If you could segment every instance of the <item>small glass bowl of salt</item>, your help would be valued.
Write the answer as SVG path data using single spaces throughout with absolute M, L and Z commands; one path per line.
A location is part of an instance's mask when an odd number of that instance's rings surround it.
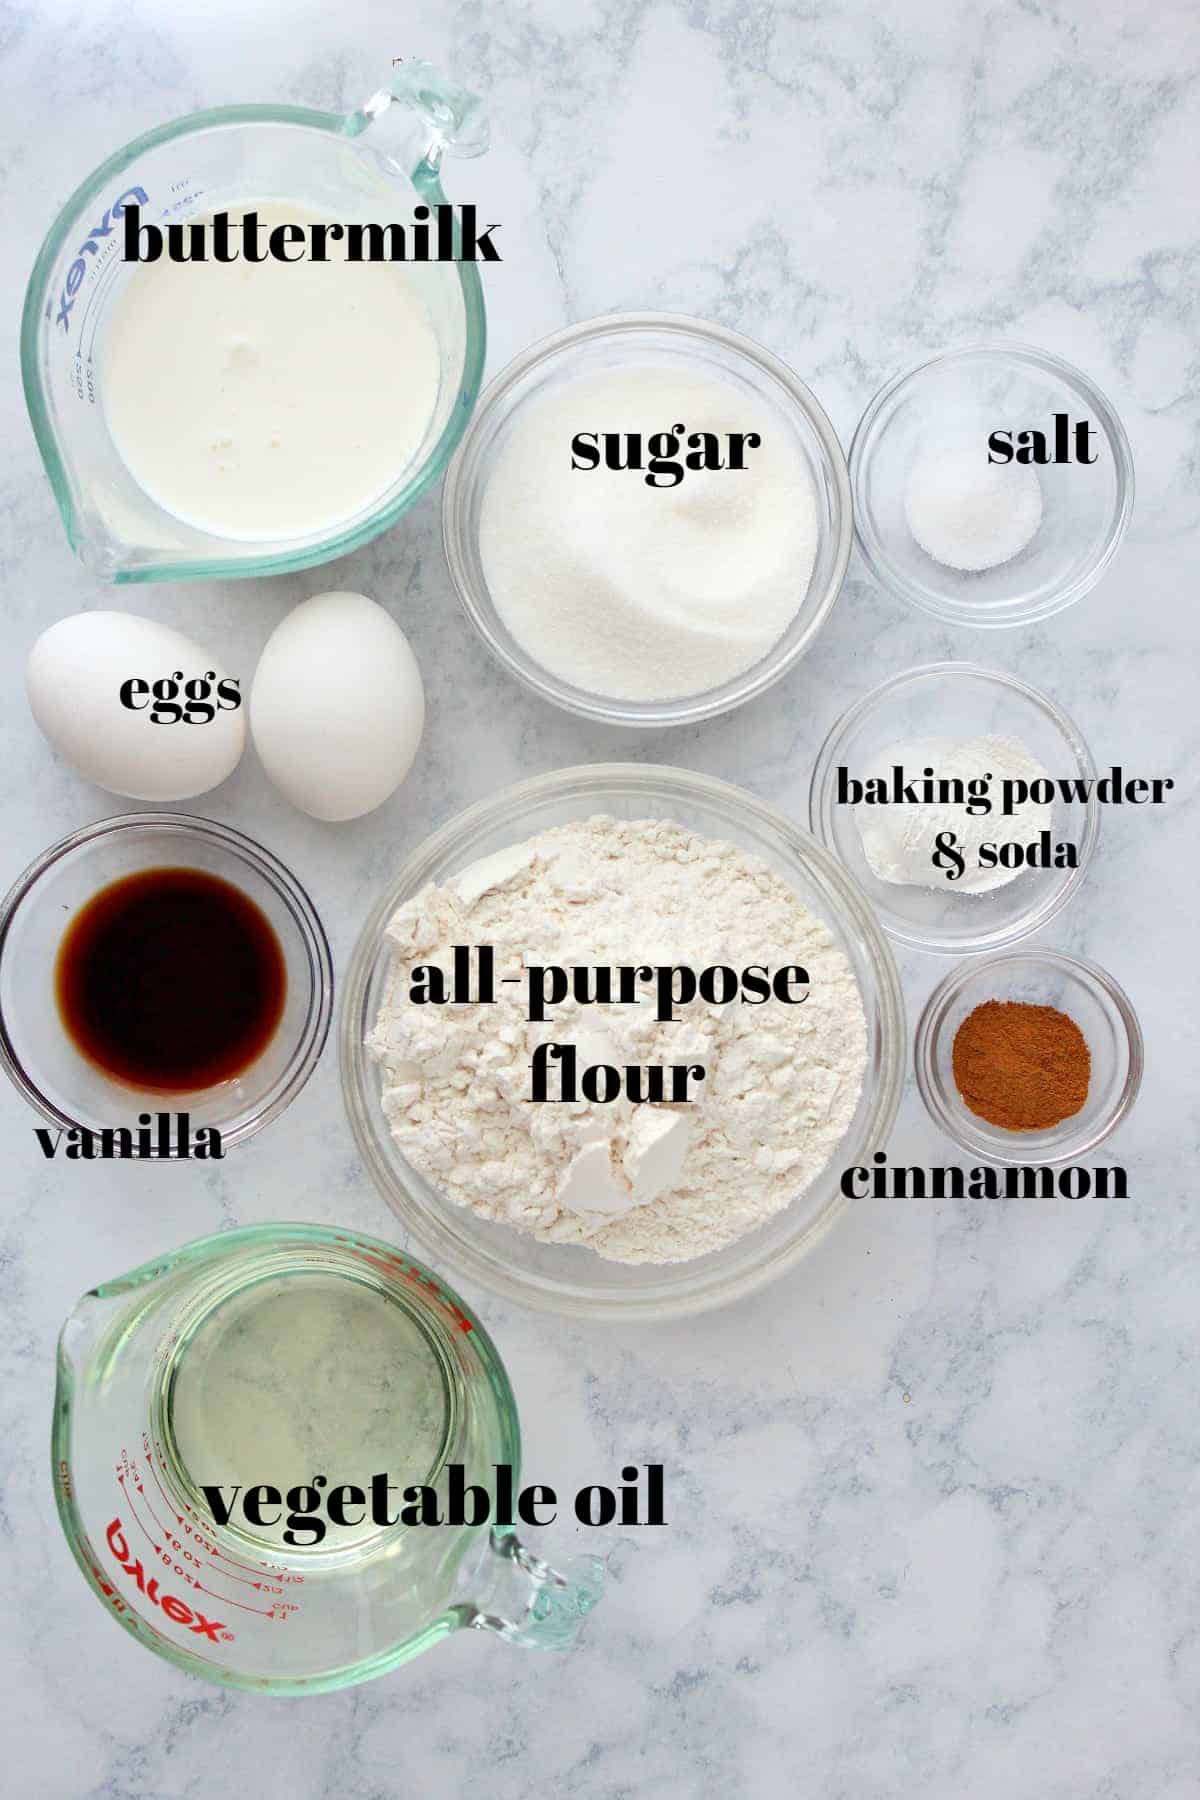
M 981 627 L 1017 626 L 1047 617 L 1073 604 L 1096 585 L 1116 554 L 1132 513 L 1134 486 L 1132 455 L 1124 429 L 1105 396 L 1082 373 L 1049 352 L 1023 345 L 987 344 L 941 354 L 891 379 L 869 404 L 857 428 L 850 452 L 850 474 L 859 549 L 880 584 L 944 621 Z

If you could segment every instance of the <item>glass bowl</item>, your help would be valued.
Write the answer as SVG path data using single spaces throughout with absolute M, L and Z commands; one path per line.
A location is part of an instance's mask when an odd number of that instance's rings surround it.
M 1095 766 L 1078 728 L 1054 702 L 1018 677 L 969 663 L 943 662 L 925 665 L 888 679 L 849 708 L 832 728 L 819 752 L 810 784 L 810 829 L 841 859 L 874 908 L 884 930 L 897 942 L 933 953 L 962 954 L 998 949 L 1040 928 L 1064 906 L 1081 883 L 1098 837 L 1100 808 L 1095 797 Z M 1023 868 L 1009 883 L 984 893 L 942 892 L 880 880 L 867 862 L 852 805 L 837 803 L 838 769 L 844 767 L 853 778 L 891 747 L 931 736 L 970 739 L 983 735 L 1009 736 L 1023 744 L 1054 779 L 1080 778 L 1092 783 L 1085 805 L 1054 804 L 1050 827 L 1054 840 L 1068 839 L 1076 845 L 1077 869 Z M 994 842 L 1020 841 L 1011 821 L 995 816 Z
M 65 1130 L 135 1127 L 139 1112 L 188 1112 L 191 1128 L 218 1127 L 225 1148 L 247 1139 L 283 1112 L 311 1075 L 324 1045 L 331 1017 L 333 980 L 329 947 L 319 919 L 299 882 L 273 855 L 237 831 L 203 818 L 165 812 L 118 815 L 82 828 L 50 847 L 19 877 L 0 906 L 0 1064 L 27 1101 L 48 1123 Z M 145 869 L 191 867 L 230 881 L 261 909 L 278 937 L 288 978 L 283 1013 L 274 1035 L 259 1057 L 236 1077 L 195 1092 L 142 1092 L 114 1081 L 76 1049 L 60 1017 L 54 991 L 54 964 L 69 918 L 107 884 Z
M 383 1197 L 435 1260 L 527 1306 L 594 1318 L 659 1319 L 714 1307 L 755 1290 L 803 1258 L 846 1205 L 839 1186 L 840 1169 L 885 1144 L 897 1109 L 905 1055 L 903 1000 L 891 952 L 862 896 L 835 860 L 775 809 L 732 785 L 680 769 L 624 763 L 566 769 L 516 784 L 467 809 L 433 834 L 410 855 L 362 928 L 349 970 L 340 1014 L 339 1055 L 347 1112 L 360 1153 Z M 762 856 L 826 924 L 855 969 L 867 1023 L 868 1061 L 857 1111 L 833 1161 L 803 1195 L 765 1224 L 717 1252 L 683 1263 L 630 1265 L 609 1261 L 582 1246 L 545 1243 L 451 1203 L 403 1158 L 390 1136 L 380 1102 L 379 1071 L 363 1043 L 375 1019 L 390 960 L 383 933 L 394 910 L 428 883 L 444 880 L 482 857 L 561 823 L 600 813 L 626 819 L 665 818 Z
M 747 338 L 710 323 L 678 315 L 650 312 L 609 315 L 567 328 L 539 342 L 513 361 L 487 388 L 450 467 L 443 490 L 443 535 L 448 566 L 464 610 L 503 667 L 543 698 L 581 716 L 627 726 L 658 727 L 694 722 L 733 709 L 766 690 L 804 655 L 830 613 L 844 580 L 852 537 L 849 482 L 840 442 L 820 404 L 784 363 Z M 783 420 L 808 466 L 818 509 L 819 531 L 816 558 L 806 592 L 797 596 L 797 611 L 781 638 L 759 662 L 729 682 L 695 695 L 659 702 L 606 697 L 575 686 L 542 667 L 504 625 L 488 590 L 478 547 L 482 496 L 499 452 L 522 409 L 560 383 L 605 368 L 638 364 L 677 365 L 683 374 L 706 370 L 742 389 Z
M 914 1055 L 917 1085 L 933 1121 L 962 1148 L 995 1164 L 1054 1164 L 1088 1155 L 1115 1130 L 1136 1101 L 1143 1070 L 1143 1040 L 1136 1013 L 1121 987 L 1101 967 L 1062 952 L 1038 949 L 978 959 L 950 972 L 932 993 L 917 1024 Z M 1092 1058 L 1088 1098 L 1079 1112 L 1044 1131 L 1013 1132 L 992 1125 L 968 1109 L 955 1084 L 952 1066 L 953 1040 L 964 1018 L 987 999 L 1053 1006 L 1073 1019 L 1083 1033 Z
M 893 378 L 867 406 L 851 443 L 850 472 L 856 527 L 862 556 L 880 584 L 944 621 L 983 627 L 1015 626 L 1047 617 L 1075 603 L 1097 583 L 1115 555 L 1131 517 L 1134 493 L 1133 459 L 1124 429 L 1106 398 L 1083 374 L 1058 357 L 1026 345 L 986 344 L 940 355 Z M 1053 437 L 1055 413 L 1089 421 L 1095 431 L 1095 464 L 1053 463 L 1036 469 L 1043 497 L 1043 520 L 1029 545 L 1010 560 L 988 570 L 960 571 L 936 562 L 914 539 L 905 512 L 906 481 L 917 457 L 941 440 L 977 436 L 982 457 L 992 430 L 1039 429 Z

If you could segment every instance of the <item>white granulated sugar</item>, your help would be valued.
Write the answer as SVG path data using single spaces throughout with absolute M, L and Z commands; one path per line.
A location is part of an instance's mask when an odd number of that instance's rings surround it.
M 497 854 L 402 905 L 387 927 L 394 958 L 368 1047 L 382 1067 L 382 1107 L 401 1153 L 452 1201 L 546 1241 L 587 1244 L 610 1260 L 663 1263 L 685 1260 L 719 1248 L 762 1223 L 803 1192 L 827 1166 L 856 1109 L 868 1054 L 865 1013 L 852 967 L 826 927 L 763 860 L 669 822 L 598 817 L 566 824 Z M 804 966 L 812 984 L 803 1004 L 713 1005 L 698 999 L 660 1023 L 649 991 L 635 1006 L 561 1004 L 544 1025 L 527 1023 L 527 984 L 501 981 L 531 964 L 594 968 L 599 965 Z M 708 1075 L 685 1104 L 531 1102 L 531 1061 L 541 1042 L 576 1044 L 580 1065 L 704 1063 Z M 497 1000 L 485 1005 L 414 1005 L 409 998 L 412 971 L 418 964 L 451 970 L 455 944 L 495 947 Z
M 593 694 L 624 700 L 665 701 L 705 692 L 745 672 L 770 651 L 791 623 L 809 587 L 819 535 L 816 495 L 807 462 L 790 424 L 763 401 L 719 377 L 637 364 L 577 378 L 529 402 L 500 446 L 482 498 L 479 549 L 489 592 L 502 621 L 530 657 L 555 676 Z M 674 487 L 648 486 L 637 469 L 572 468 L 572 439 L 579 432 L 660 434 L 678 424 L 688 433 L 759 433 L 762 446 L 745 451 L 745 468 L 687 470 Z
M 1016 805 L 1008 817 L 998 811 L 1003 783 L 1048 781 L 1047 771 L 1024 745 L 1012 739 L 993 734 L 964 741 L 933 737 L 897 744 L 879 753 L 860 771 L 863 779 L 888 781 L 892 768 L 900 766 L 909 781 L 919 780 L 928 767 L 934 779 L 967 784 L 992 779 L 981 791 L 991 798 L 992 810 L 968 812 L 965 806 L 949 799 L 898 805 L 857 804 L 853 814 L 868 865 L 877 879 L 895 885 L 920 887 L 946 893 L 977 896 L 1001 888 L 1029 871 L 1001 866 L 980 866 L 980 847 L 986 843 L 1031 842 L 1054 821 L 1052 804 L 1029 801 Z M 953 833 L 966 864 L 962 872 L 953 882 L 933 860 L 942 833 Z
M 1040 527 L 1043 510 L 1042 489 L 1034 468 L 1014 463 L 991 465 L 976 441 L 969 444 L 949 443 L 923 453 L 912 466 L 905 493 L 905 509 L 909 527 L 917 543 L 936 562 L 961 572 L 982 572 L 1010 561 L 1030 544 Z

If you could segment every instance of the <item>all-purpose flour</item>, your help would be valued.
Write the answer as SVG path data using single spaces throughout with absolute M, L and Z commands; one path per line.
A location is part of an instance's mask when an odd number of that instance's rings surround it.
M 684 1261 L 727 1244 L 786 1206 L 823 1171 L 856 1110 L 868 1052 L 865 1015 L 853 970 L 826 928 L 763 860 L 669 822 L 598 817 L 563 825 L 483 860 L 444 885 L 428 887 L 397 911 L 387 929 L 395 957 L 368 1046 L 383 1067 L 382 1106 L 404 1156 L 454 1202 L 547 1240 L 589 1244 L 605 1257 L 632 1262 Z M 528 1023 L 526 983 L 501 980 L 531 964 L 583 967 L 683 963 L 692 967 L 800 964 L 811 983 L 803 1004 L 689 1004 L 674 1021 L 658 1022 L 651 994 L 634 1006 L 561 1004 L 546 1024 Z M 576 1044 L 581 1063 L 704 1064 L 707 1073 L 693 1100 L 679 1105 L 530 1101 L 530 1061 L 540 1042 Z M 412 970 L 419 965 L 451 969 L 455 944 L 495 947 L 498 998 L 493 1004 L 415 1005 L 410 998 Z

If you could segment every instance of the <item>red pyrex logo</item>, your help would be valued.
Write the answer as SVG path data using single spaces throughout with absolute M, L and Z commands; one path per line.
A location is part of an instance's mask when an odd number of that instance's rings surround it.
M 122 1532 L 122 1521 L 116 1516 L 106 1529 L 107 1542 L 123 1573 L 133 1579 L 141 1593 L 164 1613 L 167 1618 L 214 1643 L 221 1642 L 217 1634 L 228 1630 L 222 1622 L 210 1620 L 174 1595 L 160 1593 L 158 1579 L 155 1575 L 147 1579 L 145 1568 L 141 1560 L 132 1556 Z

